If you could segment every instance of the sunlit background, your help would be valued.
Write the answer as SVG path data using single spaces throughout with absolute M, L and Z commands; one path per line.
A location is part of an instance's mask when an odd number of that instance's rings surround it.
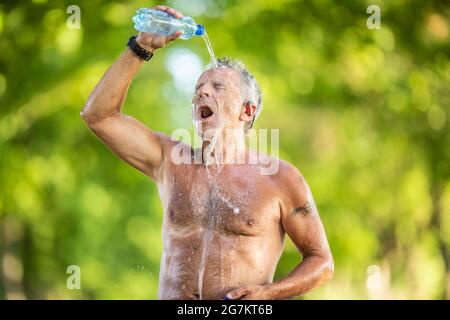
M 2 1 L 0 10 L 0 299 L 156 299 L 161 243 L 162 208 L 155 185 L 145 176 L 123 163 L 89 132 L 79 115 L 88 95 L 107 69 L 125 48 L 128 38 L 135 33 L 130 19 L 138 8 L 162 4 L 173 6 L 205 26 L 217 56 L 230 56 L 241 59 L 255 75 L 263 88 L 264 108 L 255 128 L 280 128 L 280 157 L 296 165 L 310 184 L 326 230 L 335 261 L 335 276 L 329 283 L 306 295 L 302 299 L 450 299 L 450 174 L 449 122 L 450 90 L 450 5 L 445 1 L 390 0 L 382 1 L 205 0 L 141 1 Z M 202 38 L 186 40 L 177 40 L 155 54 L 133 81 L 123 111 L 139 119 L 153 129 L 170 133 L 177 128 L 192 129 L 190 102 L 196 80 L 210 59 Z M 291 242 L 286 241 L 285 250 L 276 272 L 276 279 L 285 277 L 302 259 Z M 367 7 L 373 3 L 381 7 L 381 29 L 367 29 Z M 81 11 L 81 29 L 68 29 L 66 8 L 77 4 Z M 69 265 L 79 266 L 81 271 L 81 290 L 66 287 Z

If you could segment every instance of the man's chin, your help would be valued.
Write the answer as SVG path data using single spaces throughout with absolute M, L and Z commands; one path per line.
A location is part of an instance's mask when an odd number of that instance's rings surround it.
M 218 134 L 220 134 L 220 126 L 217 125 L 217 123 L 211 122 L 200 122 L 198 126 L 196 126 L 196 131 L 199 136 L 200 137 L 204 140 L 210 140 L 214 137 L 217 137 Z

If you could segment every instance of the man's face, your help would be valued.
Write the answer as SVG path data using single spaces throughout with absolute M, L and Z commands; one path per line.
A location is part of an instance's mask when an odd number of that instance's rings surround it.
M 211 129 L 243 128 L 245 122 L 240 119 L 244 103 L 244 98 L 241 89 L 241 81 L 240 76 L 237 71 L 224 67 L 211 69 L 204 72 L 200 77 L 197 83 L 194 96 L 192 100 L 192 110 L 194 123 L 198 134 L 201 136 L 206 130 Z

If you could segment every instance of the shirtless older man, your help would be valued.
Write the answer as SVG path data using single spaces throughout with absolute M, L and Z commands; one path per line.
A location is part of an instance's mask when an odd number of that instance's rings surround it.
M 203 141 L 201 161 L 183 162 L 174 161 L 174 149 L 181 144 L 162 133 L 152 131 L 140 122 L 121 111 L 130 83 L 145 62 L 129 47 L 106 73 L 91 94 L 81 114 L 90 129 L 119 157 L 156 181 L 164 209 L 162 233 L 163 241 L 158 298 L 163 299 L 287 299 L 303 294 L 330 279 L 333 273 L 333 260 L 322 224 L 309 188 L 305 180 L 297 169 L 284 161 L 269 157 L 271 161 L 277 161 L 278 169 L 274 174 L 261 174 L 261 163 L 226 163 L 212 165 L 205 160 L 217 159 L 217 154 L 234 154 L 249 159 L 254 153 L 238 142 L 252 125 L 262 106 L 261 92 L 255 80 L 240 63 L 219 59 L 217 68 L 209 68 L 199 78 L 192 102 L 194 124 Z M 283 249 L 284 238 L 287 233 L 304 258 L 286 278 L 273 282 L 274 273 Z M 168 37 L 141 32 L 136 39 L 137 44 L 148 51 L 153 52 L 179 37 L 178 32 Z M 205 133 L 220 127 L 220 133 L 231 132 L 226 139 L 217 139 L 212 143 Z M 153 9 L 165 11 L 177 18 L 183 15 L 170 7 L 157 6 Z M 199 154 L 188 145 L 181 145 L 193 155 Z

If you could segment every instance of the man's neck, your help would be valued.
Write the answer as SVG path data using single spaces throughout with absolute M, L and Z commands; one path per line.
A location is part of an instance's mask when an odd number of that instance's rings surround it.
M 202 163 L 206 165 L 215 164 L 236 164 L 245 162 L 246 151 L 245 138 L 242 130 L 227 129 L 216 133 L 216 135 L 209 139 L 204 139 L 202 143 Z

